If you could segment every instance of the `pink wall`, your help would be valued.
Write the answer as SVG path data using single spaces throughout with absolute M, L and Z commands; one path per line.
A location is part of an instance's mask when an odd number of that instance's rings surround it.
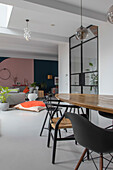
M 14 58 L 9 58 L 5 60 L 0 63 L 0 70 L 3 68 L 5 68 L 9 69 L 10 73 L 11 73 L 11 77 L 7 80 L 2 80 L 0 77 L 0 82 L 0 86 L 7 86 L 11 87 L 14 83 L 14 82 L 13 78 L 15 77 L 19 78 L 17 80 L 17 82 L 21 82 L 19 83 L 24 84 L 25 78 L 26 80 L 26 82 L 27 80 L 30 85 L 33 81 L 34 83 L 34 60 L 32 59 L 24 59 L 20 58 L 22 59 Z M 0 71 L 0 76 L 1 77 L 6 78 L 7 78 L 9 74 L 8 73 L 7 71 Z

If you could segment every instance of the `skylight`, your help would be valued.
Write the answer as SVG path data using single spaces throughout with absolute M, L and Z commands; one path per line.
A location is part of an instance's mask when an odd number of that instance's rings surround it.
M 7 28 L 8 26 L 8 25 L 10 18 L 13 6 L 0 3 L 0 27 L 4 27 Z

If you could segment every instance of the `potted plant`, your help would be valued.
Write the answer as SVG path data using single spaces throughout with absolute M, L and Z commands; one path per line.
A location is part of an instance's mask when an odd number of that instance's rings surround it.
M 32 83 L 30 86 L 31 86 L 30 90 L 31 88 L 31 92 L 29 93 L 35 92 L 33 93 L 37 93 L 39 88 L 37 85 L 37 82 Z
M 36 82 L 35 82 L 31 84 L 30 83 L 29 93 L 33 93 L 33 92 L 36 87 Z
M 47 86 L 46 82 L 42 82 L 37 86 L 39 86 L 38 95 L 39 98 L 43 98 L 44 96 L 44 91 L 46 90 Z
M 9 103 L 6 101 L 9 95 L 8 93 L 10 92 L 9 88 L 7 87 L 0 86 L 0 108 L 3 112 L 4 111 L 8 110 L 9 106 Z
M 91 78 L 90 83 L 93 85 L 97 85 L 93 87 L 93 86 L 90 87 L 90 91 L 92 91 L 93 88 L 96 94 L 97 90 L 98 80 L 98 74 L 96 73 L 91 73 L 91 75 L 90 80 Z M 90 66 L 92 71 L 93 71 L 93 66 L 94 68 L 93 63 L 90 62 L 89 65 Z
M 40 85 L 40 89 L 42 90 L 46 90 L 47 86 L 46 82 L 42 82 Z
M 31 84 L 31 87 L 34 87 L 35 90 L 37 83 L 35 82 Z

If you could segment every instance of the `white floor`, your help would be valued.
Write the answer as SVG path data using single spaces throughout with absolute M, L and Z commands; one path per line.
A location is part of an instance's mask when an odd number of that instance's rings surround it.
M 1 135 L 0 140 L 0 170 L 67 170 L 74 170 L 74 168 L 83 150 L 83 148 L 82 147 L 78 145 L 76 146 L 73 141 L 58 142 L 57 152 L 56 159 L 56 164 L 52 165 L 51 161 L 52 153 L 52 140 L 51 143 L 51 147 L 47 149 L 47 130 L 44 131 L 44 135 L 41 137 L 39 136 L 40 130 L 46 111 L 43 111 L 39 113 L 24 111 L 14 110 L 10 109 L 9 111 L 0 111 L 0 131 Z M 95 170 L 95 168 L 91 161 L 87 161 L 80 166 L 80 170 Z

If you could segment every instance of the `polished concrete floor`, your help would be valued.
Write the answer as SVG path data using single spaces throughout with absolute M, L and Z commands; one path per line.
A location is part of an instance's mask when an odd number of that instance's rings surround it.
M 51 162 L 52 154 L 52 140 L 51 143 L 51 147 L 47 149 L 47 130 L 45 130 L 43 136 L 41 137 L 39 136 L 40 130 L 46 111 L 42 111 L 38 113 L 25 111 L 15 110 L 9 109 L 11 110 L 5 111 L 0 111 L 0 135 L 1 133 L 0 142 L 0 170 L 67 170 L 74 170 L 74 168 L 84 148 L 83 148 L 79 145 L 76 146 L 73 141 L 58 142 L 56 157 L 56 163 L 54 166 Z M 86 161 L 80 166 L 80 170 L 91 170 L 96 169 L 91 161 Z M 65 135 L 65 131 L 63 131 L 64 136 Z M 67 132 L 71 134 L 71 131 Z M 95 161 L 98 163 L 98 160 Z

